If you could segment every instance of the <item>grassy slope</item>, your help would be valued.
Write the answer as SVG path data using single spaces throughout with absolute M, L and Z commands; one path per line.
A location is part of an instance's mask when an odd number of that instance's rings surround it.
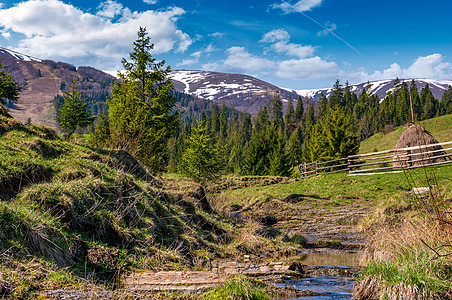
M 403 133 L 407 127 L 401 126 L 396 128 L 391 132 L 385 135 L 380 132 L 367 139 L 361 143 L 360 148 L 360 153 L 367 153 L 372 152 L 376 149 L 378 151 L 393 149 L 397 143 L 398 140 Z M 421 122 L 421 125 L 429 132 L 440 142 L 452 141 L 452 114 L 426 120 Z
M 89 147 L 62 141 L 52 129 L 42 126 L 25 126 L 13 119 L 0 117 L 0 296 L 10 296 L 20 298 L 33 297 L 33 291 L 66 286 L 80 287 L 87 283 L 111 286 L 122 273 L 137 269 L 151 269 L 155 270 L 189 268 L 201 269 L 207 266 L 209 259 L 224 255 L 224 249 L 234 238 L 236 230 L 228 223 L 222 221 L 202 208 L 199 198 L 202 192 L 198 186 L 189 180 L 181 178 L 155 180 L 126 152 L 93 149 Z M 231 248 L 229 255 L 240 254 Z
M 412 180 L 403 173 L 391 173 L 368 176 L 364 175 L 356 176 L 350 176 L 346 173 L 336 173 L 338 174 L 322 175 L 316 176 L 286 184 L 277 184 L 265 186 L 259 186 L 225 190 L 219 192 L 216 197 L 216 204 L 219 210 L 227 210 L 233 205 L 240 205 L 244 208 L 258 202 L 262 202 L 271 199 L 283 199 L 293 194 L 302 194 L 315 200 L 318 205 L 329 206 L 333 209 L 339 205 L 347 205 L 358 202 L 368 204 L 370 208 L 374 209 L 376 205 L 381 203 L 386 204 L 390 203 L 392 198 L 395 202 L 407 201 L 411 201 L 409 193 L 413 185 Z M 435 172 L 438 177 L 449 178 L 452 171 L 452 166 L 436 167 Z M 416 181 L 415 185 L 420 185 L 424 186 L 425 182 L 420 182 L 423 176 L 424 170 L 418 169 L 410 173 Z M 452 197 L 452 182 L 448 180 L 441 181 L 445 189 Z

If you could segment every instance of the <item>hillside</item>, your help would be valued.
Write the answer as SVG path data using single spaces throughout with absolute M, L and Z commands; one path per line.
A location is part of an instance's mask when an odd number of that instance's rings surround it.
M 360 153 L 367 153 L 375 151 L 381 151 L 385 150 L 394 149 L 396 145 L 398 140 L 402 134 L 407 128 L 406 126 L 400 126 L 393 129 L 392 131 L 385 134 L 382 131 L 361 142 L 360 147 Z M 443 142 L 452 141 L 452 114 L 442 116 L 426 120 L 420 122 L 421 125 L 436 138 L 439 142 Z
M 7 69 L 23 87 L 18 103 L 8 105 L 11 115 L 22 122 L 26 122 L 29 117 L 32 122 L 56 127 L 55 115 L 54 100 L 57 95 L 61 95 L 61 88 L 75 79 L 79 81 L 77 86 L 83 97 L 86 98 L 92 102 L 91 107 L 92 111 L 96 113 L 101 109 L 99 101 L 104 100 L 104 101 L 115 81 L 114 77 L 99 70 L 89 67 L 82 67 L 76 68 L 70 64 L 48 60 L 42 60 L 34 58 L 9 50 L 0 47 L 0 58 Z
M 283 89 L 248 75 L 204 71 L 188 70 L 177 70 L 171 72 L 171 77 L 175 85 L 176 90 L 188 94 L 204 99 L 213 101 L 221 105 L 223 102 L 228 106 L 243 112 L 256 114 L 259 110 L 259 108 L 265 106 L 273 97 L 277 91 L 285 103 L 291 97 L 296 101 L 298 97 L 297 93 Z

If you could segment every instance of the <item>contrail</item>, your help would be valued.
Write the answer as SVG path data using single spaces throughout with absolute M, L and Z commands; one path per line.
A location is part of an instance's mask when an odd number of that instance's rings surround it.
M 304 13 L 305 12 L 300 11 L 300 13 L 323 28 L 333 35 L 334 36 L 343 42 L 349 47 L 360 55 L 364 58 L 367 58 L 362 54 L 355 48 L 347 42 L 342 38 L 336 34 L 331 30 L 316 20 L 309 16 Z

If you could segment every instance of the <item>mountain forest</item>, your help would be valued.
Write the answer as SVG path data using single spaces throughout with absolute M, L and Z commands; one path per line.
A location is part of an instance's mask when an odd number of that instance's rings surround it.
M 166 62 L 152 57 L 153 44 L 145 28 L 140 27 L 137 38 L 116 79 L 89 67 L 80 67 L 76 77 L 72 65 L 44 61 L 47 70 L 65 75 L 54 103 L 59 132 L 47 126 L 14 120 L 7 110 L 19 101 L 25 78 L 14 78 L 24 70 L 38 78 L 42 75 L 31 63 L 10 72 L 0 65 L 0 249 L 0 296 L 21 299 L 49 298 L 64 299 L 68 295 L 81 299 L 263 299 L 345 295 L 352 297 L 352 288 L 360 299 L 383 299 L 390 295 L 406 294 L 408 299 L 421 299 L 423 295 L 432 295 L 431 299 L 448 298 L 452 289 L 449 253 L 443 254 L 450 246 L 450 167 L 436 166 L 434 174 L 418 168 L 410 175 L 400 172 L 351 177 L 343 172 L 300 179 L 298 166 L 303 162 L 326 161 L 359 153 L 360 147 L 379 134 L 389 136 L 407 124 L 437 122 L 432 125 L 449 134 L 452 120 L 452 86 L 448 87 L 440 99 L 434 97 L 427 83 L 419 93 L 414 80 L 409 85 L 396 79 L 393 87 L 383 100 L 369 92 L 370 87 L 355 95 L 347 83 L 334 82 L 331 94 L 322 94 L 317 102 L 302 97 L 283 99 L 277 91 L 255 115 L 175 91 Z M 320 292 L 279 284 L 294 280 L 300 283 L 320 278 L 317 287 L 338 279 L 337 290 Z M 365 267 L 356 260 L 365 250 L 369 254 Z M 333 260 L 316 262 L 316 256 Z M 436 188 L 445 177 L 444 189 Z M 381 139 L 372 144 L 375 153 Z M 424 176 L 426 181 L 413 182 Z

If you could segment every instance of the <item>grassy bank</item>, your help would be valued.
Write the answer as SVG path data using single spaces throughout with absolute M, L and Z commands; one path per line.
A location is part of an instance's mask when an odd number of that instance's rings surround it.
M 367 265 L 355 289 L 357 299 L 448 299 L 452 297 L 452 262 L 450 241 L 452 237 L 452 220 L 449 213 L 451 209 L 452 191 L 451 180 L 452 168 L 447 167 L 440 169 L 427 169 L 420 171 L 407 173 L 408 181 L 417 187 L 423 187 L 434 186 L 431 190 L 419 195 L 413 194 L 402 203 L 387 205 L 382 201 L 362 225 L 369 237 L 367 247 L 368 260 Z
M 176 176 L 154 178 L 127 152 L 119 150 L 103 150 L 61 140 L 53 129 L 42 126 L 25 126 L 13 119 L 0 117 L 0 295 L 15 298 L 35 298 L 37 292 L 49 289 L 68 288 L 77 289 L 99 287 L 110 289 L 119 286 L 121 275 L 138 270 L 153 270 L 206 269 L 212 259 L 242 255 L 264 246 L 276 249 L 296 249 L 300 245 L 284 243 L 279 239 L 256 235 L 256 231 L 261 225 L 253 223 L 235 225 L 228 220 L 223 220 L 212 210 L 202 187 L 187 179 Z

